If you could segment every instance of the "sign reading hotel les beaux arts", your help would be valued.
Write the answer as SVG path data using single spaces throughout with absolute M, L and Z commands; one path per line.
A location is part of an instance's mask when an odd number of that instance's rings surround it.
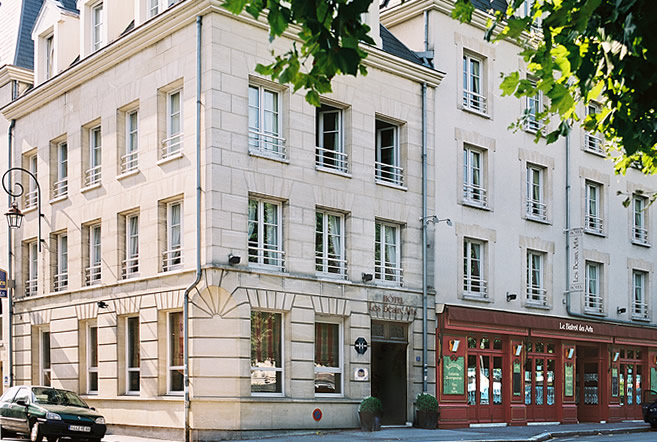
M 582 266 L 583 236 L 583 228 L 573 228 L 569 230 L 569 273 L 569 291 L 584 291 L 584 284 L 585 272 Z
M 0 269 L 0 297 L 7 297 L 7 287 L 8 289 L 7 281 L 8 283 L 7 277 L 7 273 L 4 269 Z

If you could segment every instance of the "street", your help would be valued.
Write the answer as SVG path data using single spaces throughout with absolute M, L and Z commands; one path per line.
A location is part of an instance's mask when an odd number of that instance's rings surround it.
M 102 439 L 102 442 L 178 442 L 160 439 L 147 438 L 130 436 L 120 435 L 108 435 Z M 22 438 L 20 437 L 13 437 L 9 438 L 4 438 L 0 439 L 2 441 L 17 441 L 24 442 L 30 438 L 26 437 Z M 43 441 L 45 442 L 45 437 Z

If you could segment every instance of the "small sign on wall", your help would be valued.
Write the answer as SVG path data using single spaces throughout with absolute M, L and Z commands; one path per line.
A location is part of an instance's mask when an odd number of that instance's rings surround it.
M 363 367 L 358 367 L 354 369 L 354 380 L 357 381 L 368 381 L 369 379 L 368 369 Z

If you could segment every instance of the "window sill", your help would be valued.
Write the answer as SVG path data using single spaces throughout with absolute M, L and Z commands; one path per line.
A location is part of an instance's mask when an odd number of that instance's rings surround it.
M 125 277 L 121 279 L 117 280 L 117 284 L 120 284 L 134 282 L 135 280 L 139 280 L 140 276 L 139 273 L 134 273 L 129 276 Z
M 585 227 L 584 232 L 586 233 L 593 236 L 601 237 L 605 237 L 607 236 L 603 231 L 599 231 L 587 229 Z
M 532 216 L 528 214 L 526 214 L 525 219 L 528 221 L 539 223 L 540 224 L 549 225 L 553 224 L 546 218 L 547 219 L 543 219 L 539 217 Z
M 326 399 L 327 398 L 333 398 L 340 399 L 344 398 L 344 394 L 338 393 L 315 393 L 315 397 L 318 398 Z
M 525 305 L 527 308 L 545 310 L 551 310 L 550 306 L 541 302 L 533 302 L 527 301 Z
M 590 154 L 603 158 L 606 158 L 606 154 L 604 152 L 600 152 L 593 150 L 585 148 L 583 148 L 583 151 Z
M 81 188 L 80 191 L 81 193 L 85 193 L 95 189 L 97 189 L 101 187 L 101 183 L 99 182 L 89 186 Z
M 352 178 L 352 177 L 351 173 L 327 167 L 324 167 L 316 165 L 315 169 L 319 172 L 327 173 L 348 178 Z
M 489 303 L 493 302 L 492 301 L 492 300 L 488 298 L 487 294 L 482 294 L 480 295 L 468 292 L 462 292 L 462 300 L 475 301 Z
M 272 266 L 253 262 L 249 262 L 248 267 L 250 270 L 267 273 L 274 274 L 286 273 L 285 267 Z
M 35 205 L 23 209 L 22 213 L 25 215 L 26 214 L 36 210 L 37 208 L 37 206 Z
M 377 185 L 381 185 L 387 187 L 397 189 L 403 191 L 408 191 L 408 187 L 398 184 L 377 179 L 375 179 Z
M 257 151 L 249 150 L 249 155 L 255 157 L 266 159 L 283 163 L 288 164 L 290 163 L 289 159 L 285 156 L 284 156 L 273 154 L 266 153 L 261 151 Z
M 476 115 L 483 118 L 490 119 L 491 119 L 491 116 L 487 113 L 468 107 L 464 106 L 461 106 L 461 110 L 468 113 Z
M 49 203 L 52 204 L 68 199 L 68 193 L 65 194 L 60 196 L 59 196 L 50 200 Z
M 117 175 L 116 179 L 119 180 L 119 181 L 124 179 L 138 174 L 139 173 L 139 169 L 138 168 L 118 175 Z
M 397 287 L 401 287 L 402 285 L 402 281 L 390 281 L 375 279 L 375 285 L 381 287 L 388 287 L 392 288 Z
M 644 242 L 632 239 L 634 240 L 631 241 L 633 245 L 634 245 L 642 247 L 649 248 L 651 247 L 651 244 L 648 242 Z
M 492 211 L 492 208 L 488 205 L 475 202 L 463 199 L 461 202 L 462 205 L 476 209 L 488 211 Z
M 649 323 L 651 322 L 650 318 L 640 317 L 631 317 L 632 321 L 635 321 L 645 323 Z
M 607 316 L 607 314 L 603 312 L 591 311 L 584 310 L 584 314 L 587 315 L 594 317 L 599 317 L 603 318 Z
M 255 393 L 251 392 L 251 397 L 258 398 L 281 398 L 286 396 L 282 393 Z
M 347 275 L 345 274 L 340 274 L 324 273 L 318 272 L 317 274 L 316 272 L 316 277 L 321 280 L 331 281 L 348 282 Z
M 156 163 L 157 166 L 160 166 L 169 162 L 182 158 L 184 156 L 182 152 L 178 152 L 169 156 L 168 157 L 159 159 Z

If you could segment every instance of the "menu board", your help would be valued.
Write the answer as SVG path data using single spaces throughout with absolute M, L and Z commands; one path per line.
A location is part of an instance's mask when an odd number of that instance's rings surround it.
M 464 395 L 464 390 L 465 376 L 464 359 L 463 355 L 454 359 L 450 356 L 443 356 L 443 394 L 450 395 Z
M 651 369 L 651 390 L 657 392 L 657 368 L 653 367 Z
M 574 394 L 574 367 L 572 363 L 565 363 L 564 390 L 564 396 L 572 397 Z

